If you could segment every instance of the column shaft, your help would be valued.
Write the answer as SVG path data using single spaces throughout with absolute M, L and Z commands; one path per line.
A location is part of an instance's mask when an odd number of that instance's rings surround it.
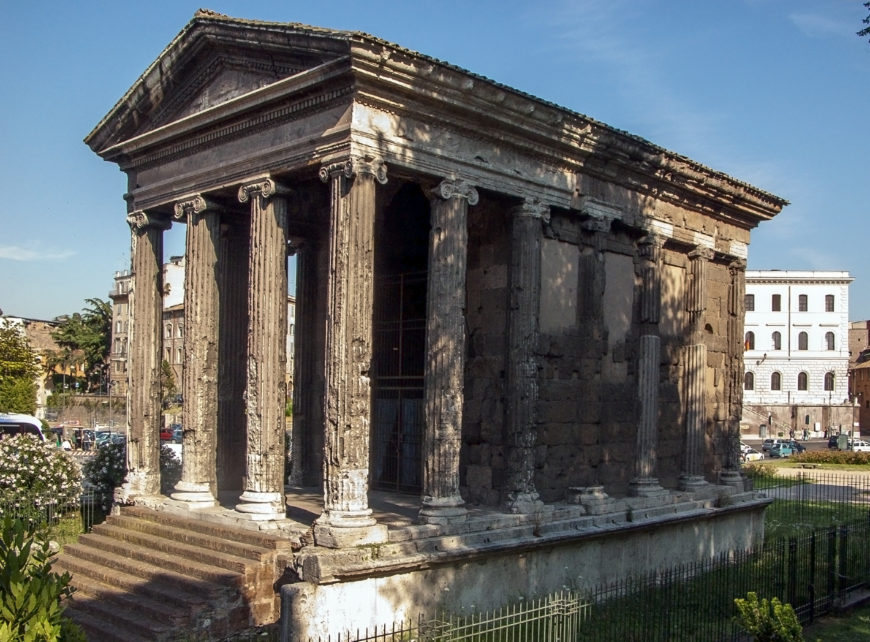
M 512 212 L 510 283 L 510 303 L 508 323 L 508 350 L 506 358 L 508 364 L 507 389 L 508 472 L 503 502 L 508 511 L 522 513 L 534 512 L 542 506 L 534 484 L 534 447 L 536 436 L 536 406 L 538 395 L 536 350 L 538 345 L 541 267 L 542 221 L 549 218 L 549 207 L 528 200 Z
M 359 161 L 350 161 L 321 169 L 321 178 L 330 185 L 330 219 L 327 300 L 326 371 L 324 473 L 324 511 L 315 530 L 315 540 L 329 546 L 343 546 L 348 532 L 337 536 L 335 530 L 348 529 L 359 533 L 360 538 L 385 536 L 376 526 L 368 504 L 369 452 L 371 399 L 370 373 L 372 344 L 373 256 L 376 197 L 375 181 L 386 182 L 385 167 L 371 166 Z
M 467 208 L 479 201 L 476 189 L 461 182 L 444 181 L 438 188 L 432 201 L 427 303 L 426 362 L 424 374 L 424 389 L 426 421 L 423 444 L 423 492 L 421 517 L 424 521 L 433 522 L 464 518 L 466 512 L 459 488 L 459 462 L 464 392 L 466 267 L 467 259 Z
M 169 221 L 154 218 L 140 211 L 130 215 L 127 220 L 131 227 L 131 268 L 133 280 L 130 296 L 131 309 L 129 335 L 128 376 L 128 431 L 127 460 L 128 475 L 124 484 L 116 492 L 116 499 L 123 503 L 133 501 L 136 496 L 156 494 L 160 491 L 159 454 L 160 450 L 159 433 L 162 417 L 161 389 L 163 282 L 162 264 L 163 246 L 163 230 L 169 227 Z
M 218 419 L 218 354 L 220 301 L 218 294 L 218 278 L 219 216 L 215 210 L 206 210 L 207 204 L 200 195 L 178 203 L 175 207 L 176 218 L 187 220 L 184 303 L 184 363 L 182 387 L 183 399 L 183 416 L 182 475 L 172 494 L 173 499 L 188 502 L 199 507 L 214 506 L 217 491 L 216 462 L 216 443 Z
M 238 200 L 251 203 L 251 244 L 249 249 L 248 356 L 245 399 L 246 403 L 247 442 L 245 487 L 236 509 L 254 519 L 279 519 L 285 516 L 283 475 L 285 455 L 284 442 L 284 426 L 287 314 L 287 274 L 286 265 L 287 209 L 286 200 L 276 194 L 278 187 L 269 177 L 241 186 Z

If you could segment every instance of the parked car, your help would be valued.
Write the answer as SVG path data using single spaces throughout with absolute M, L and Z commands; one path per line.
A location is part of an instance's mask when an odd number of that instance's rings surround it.
M 849 449 L 853 451 L 860 452 L 870 452 L 870 442 L 865 441 L 863 440 L 858 439 L 850 441 Z
M 160 429 L 159 437 L 161 441 L 172 441 L 172 430 L 168 427 L 164 427 Z
M 172 443 L 180 444 L 182 443 L 183 433 L 182 426 L 179 424 L 174 424 L 172 427 L 172 440 L 171 438 Z
M 775 458 L 783 458 L 791 456 L 795 453 L 795 449 L 792 448 L 791 445 L 783 441 L 769 449 L 769 453 L 770 457 Z
M 753 448 L 749 447 L 741 454 L 741 458 L 743 462 L 746 462 L 762 460 L 764 458 L 764 454 Z
M 806 447 L 796 440 L 792 439 L 786 442 L 797 454 L 803 453 L 802 452 L 806 451 Z
M 838 449 L 838 435 L 833 435 L 828 438 L 828 443 L 827 447 L 830 449 Z
M 763 440 L 761 447 L 762 451 L 768 452 L 774 447 L 786 442 L 787 440 L 776 438 L 768 438 Z

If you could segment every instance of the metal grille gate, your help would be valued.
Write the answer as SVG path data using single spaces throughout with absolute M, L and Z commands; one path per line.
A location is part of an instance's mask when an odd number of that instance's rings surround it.
M 380 277 L 376 283 L 376 293 L 373 346 L 373 392 L 371 462 L 372 485 L 379 489 L 415 492 L 421 491 L 421 444 L 424 421 L 423 382 L 425 343 L 427 272 L 415 272 Z

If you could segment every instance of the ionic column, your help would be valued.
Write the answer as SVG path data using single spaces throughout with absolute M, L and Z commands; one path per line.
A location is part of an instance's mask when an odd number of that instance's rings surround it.
M 320 545 L 335 547 L 382 541 L 386 538 L 386 527 L 377 524 L 368 505 L 369 457 L 371 402 L 370 372 L 372 353 L 372 330 L 374 270 L 373 254 L 376 207 L 376 183 L 386 184 L 386 167 L 380 161 L 370 162 L 354 159 L 321 168 L 320 177 L 330 188 L 330 219 L 327 300 L 326 368 L 324 474 L 324 511 L 315 524 L 315 541 Z
M 295 347 L 296 353 L 294 361 L 293 420 L 291 443 L 291 470 L 287 481 L 290 486 L 302 486 L 304 482 L 305 453 L 309 434 L 314 428 L 313 422 L 315 358 L 315 303 L 317 299 L 315 268 L 315 254 L 309 241 L 295 248 L 297 292 L 295 314 L 296 338 Z M 305 341 L 299 341 L 298 337 L 304 337 Z
M 284 423 L 287 319 L 287 272 L 286 267 L 287 203 L 280 193 L 284 192 L 271 177 L 265 176 L 243 184 L 239 189 L 238 200 L 243 203 L 250 201 L 251 213 L 249 260 L 250 289 L 248 299 L 248 355 L 245 397 L 247 435 L 245 488 L 235 509 L 254 520 L 282 519 L 286 513 L 283 490 L 284 450 Z
M 507 391 L 508 469 L 503 501 L 506 510 L 515 513 L 530 513 L 541 509 L 542 505 L 534 484 L 534 447 L 536 436 L 536 405 L 538 396 L 536 350 L 538 344 L 541 268 L 542 222 L 549 221 L 549 206 L 527 199 L 523 204 L 515 208 L 512 213 L 510 281 L 510 306 L 508 322 Z
M 586 218 L 580 222 L 581 228 L 588 233 L 588 245 L 581 250 L 579 267 L 580 275 L 579 299 L 578 304 L 581 320 L 598 324 L 598 332 L 603 331 L 603 318 L 602 309 L 606 284 L 604 255 L 612 224 L 620 215 L 620 209 L 589 198 L 582 198 L 580 205 L 580 213 Z
M 464 395 L 465 317 L 467 246 L 467 208 L 479 201 L 477 189 L 459 180 L 445 180 L 434 190 L 431 200 L 431 223 L 427 299 L 426 362 L 424 374 L 425 421 L 423 444 L 423 494 L 420 515 L 423 522 L 436 523 L 465 519 L 466 512 L 459 488 L 459 462 Z
M 159 434 L 162 418 L 161 384 L 163 288 L 163 231 L 170 227 L 169 220 L 155 217 L 143 211 L 135 211 L 126 218 L 131 230 L 131 260 L 132 282 L 129 298 L 130 311 L 127 401 L 128 440 L 126 453 L 128 473 L 124 484 L 115 491 L 115 500 L 119 503 L 132 503 L 137 496 L 158 494 L 160 490 L 160 476 L 159 459 L 160 447 Z
M 743 371 L 744 373 L 743 356 L 744 308 L 746 259 L 736 258 L 729 265 L 729 286 L 727 330 L 728 336 L 728 346 L 726 356 L 726 370 L 730 375 L 726 380 L 726 397 L 728 405 L 728 422 L 725 443 L 727 450 L 725 468 L 720 475 L 720 483 L 732 486 L 740 490 L 744 490 L 744 481 L 740 471 L 740 432 L 739 425 L 742 409 Z
M 175 204 L 175 219 L 187 222 L 185 263 L 184 314 L 184 363 L 182 387 L 183 407 L 182 474 L 171 497 L 197 508 L 215 506 L 217 489 L 216 465 L 218 413 L 219 318 L 220 304 L 218 289 L 218 251 L 220 239 L 220 223 L 218 211 L 200 195 L 194 195 Z
M 637 453 L 635 477 L 630 484 L 630 494 L 637 496 L 657 496 L 666 494 L 655 476 L 657 451 L 660 356 L 660 340 L 658 326 L 660 315 L 661 289 L 661 256 L 664 238 L 651 234 L 643 238 L 639 245 L 640 270 L 642 279 L 640 295 L 640 307 L 641 335 L 639 339 L 638 370 L 638 394 L 639 416 L 636 445 Z
M 703 246 L 697 248 L 689 254 L 690 264 L 687 298 L 687 309 L 689 321 L 689 331 L 693 342 L 684 349 L 686 412 L 685 420 L 686 425 L 683 472 L 680 479 L 680 488 L 684 490 L 695 490 L 707 484 L 703 472 L 703 453 L 706 419 L 706 387 L 707 347 L 703 342 L 703 316 L 706 309 L 707 275 L 707 264 L 713 257 L 713 250 Z

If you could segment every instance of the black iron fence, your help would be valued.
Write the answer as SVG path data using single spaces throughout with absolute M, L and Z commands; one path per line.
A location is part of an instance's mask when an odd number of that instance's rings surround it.
M 343 632 L 317 639 L 321 642 L 466 642 L 645 641 L 695 640 L 700 641 L 744 639 L 736 620 L 735 600 L 754 590 L 760 597 L 775 598 L 792 605 L 804 626 L 848 600 L 850 594 L 870 584 L 870 506 L 867 502 L 867 480 L 860 476 L 827 475 L 801 476 L 784 482 L 766 484 L 766 491 L 777 497 L 767 519 L 791 521 L 801 535 L 769 538 L 760 549 L 726 554 L 716 559 L 625 579 L 589 590 L 560 591 L 541 598 L 525 600 L 492 611 L 443 614 L 371 629 Z

